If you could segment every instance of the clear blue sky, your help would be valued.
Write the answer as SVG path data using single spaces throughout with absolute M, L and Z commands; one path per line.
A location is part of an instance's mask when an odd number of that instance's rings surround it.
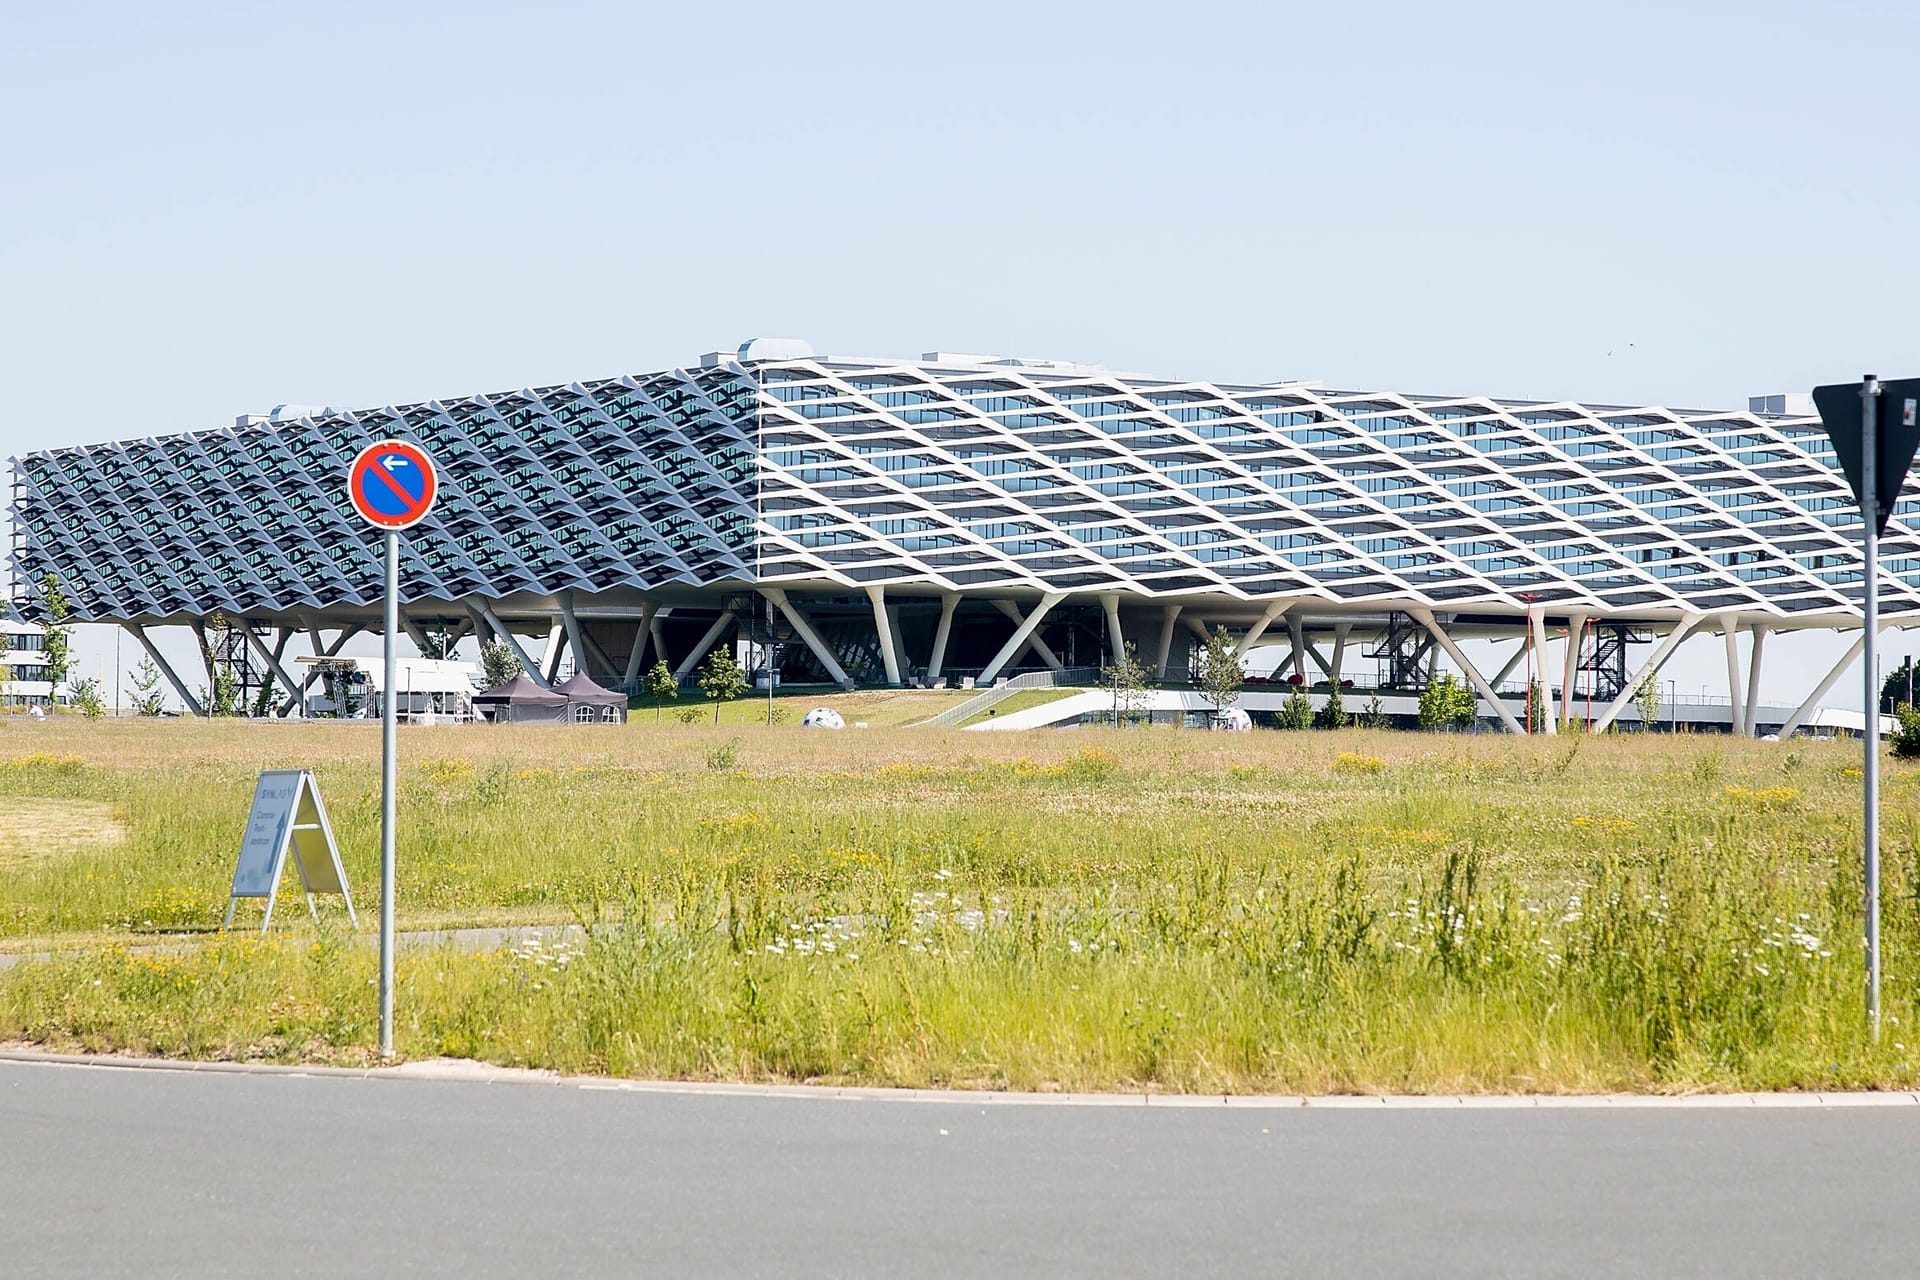
M 219 425 L 278 402 L 374 404 L 670 366 L 760 333 L 801 336 L 828 352 L 888 354 L 943 348 L 1065 357 L 1174 375 L 1707 406 L 1874 372 L 1920 373 L 1920 91 L 1909 68 L 1920 43 L 1920 5 L 1884 2 L 1440 5 L 1383 0 L 1370 4 L 259 5 L 0 5 L 0 451 Z M 1804 676 L 1791 656 L 1813 640 L 1778 646 L 1782 694 Z

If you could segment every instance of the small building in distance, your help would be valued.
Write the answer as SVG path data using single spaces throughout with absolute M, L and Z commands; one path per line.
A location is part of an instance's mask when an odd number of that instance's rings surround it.
M 453 660 L 399 657 L 396 661 L 396 714 L 405 721 L 426 721 L 443 718 L 456 721 L 473 720 L 478 669 L 474 664 Z M 320 689 L 305 699 L 308 716 L 344 718 L 376 718 L 381 714 L 384 671 L 380 657 L 338 656 L 300 658 L 295 661 L 318 674 Z
M 51 702 L 54 687 L 46 678 L 46 635 L 42 628 L 32 624 L 0 618 L 0 710 L 36 705 L 45 706 Z

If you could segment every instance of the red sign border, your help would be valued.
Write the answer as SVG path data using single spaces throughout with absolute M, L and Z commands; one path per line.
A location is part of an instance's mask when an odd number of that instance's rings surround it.
M 430 514 L 437 500 L 438 492 L 437 468 L 422 447 L 410 442 L 396 439 L 385 439 L 366 446 L 355 457 L 349 468 L 347 484 L 349 500 L 356 513 L 374 527 L 390 531 L 400 531 L 411 527 L 423 520 Z M 426 479 L 425 498 L 415 513 L 401 516 L 392 516 L 372 510 L 362 504 L 359 489 L 359 482 L 364 471 L 371 467 L 373 455 L 399 451 L 420 466 Z

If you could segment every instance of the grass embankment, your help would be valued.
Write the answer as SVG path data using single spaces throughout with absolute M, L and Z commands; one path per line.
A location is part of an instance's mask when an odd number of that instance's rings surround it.
M 849 693 L 837 689 L 783 690 L 776 690 L 772 708 L 776 727 L 793 726 L 813 707 L 827 707 L 838 711 L 849 725 L 864 724 L 872 728 L 893 727 L 928 718 L 974 695 L 969 692 L 954 690 L 862 690 Z M 632 723 L 681 728 L 680 714 L 700 713 L 695 723 L 711 726 L 716 723 L 715 705 L 691 695 L 656 706 L 647 702 L 629 712 Z M 718 705 L 717 724 L 722 727 L 766 729 L 769 707 L 764 691 L 757 695 Z
M 638 1075 L 1030 1088 L 1151 1088 L 1192 1091 L 1713 1089 L 1916 1085 L 1913 1027 L 1920 966 L 1920 772 L 1890 768 L 1885 855 L 1888 1034 L 1877 1048 L 1861 1033 L 1856 755 L 1844 747 L 1687 738 L 1517 739 L 1360 733 L 1097 731 L 1039 735 L 667 728 L 439 728 L 403 730 L 400 926 L 507 918 L 606 921 L 581 942 L 489 955 L 402 953 L 397 1028 L 401 1052 Z M 0 1041 L 203 1057 L 363 1060 L 373 1040 L 373 949 L 312 931 L 292 898 L 271 941 L 209 938 L 182 953 L 141 952 L 138 944 L 216 925 L 257 767 L 316 766 L 366 920 L 375 913 L 378 772 L 374 736 L 338 726 L 61 723 L 0 730 L 0 935 L 29 948 L 77 934 L 116 941 L 0 973 Z
M 1084 691 L 1080 689 L 1057 687 L 1016 690 L 997 703 L 961 721 L 958 727 L 967 727 L 1009 715 L 1015 712 L 1047 704 Z

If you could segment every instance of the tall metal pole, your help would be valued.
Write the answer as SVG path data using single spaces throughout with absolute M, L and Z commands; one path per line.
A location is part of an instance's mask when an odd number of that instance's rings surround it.
M 1864 655 L 1863 783 L 1864 927 L 1866 958 L 1866 1002 L 1869 1026 L 1875 1041 L 1880 1037 L 1880 996 L 1881 974 L 1879 903 L 1880 883 L 1878 816 L 1880 697 L 1876 643 L 1878 624 L 1877 591 L 1878 525 L 1876 436 L 1879 384 L 1875 374 L 1864 375 L 1862 390 L 1862 504 L 1864 520 L 1864 592 L 1863 601 Z
M 382 1058 L 393 1057 L 393 1028 L 396 783 L 396 672 L 395 635 L 399 628 L 398 589 L 399 539 L 397 532 L 385 533 L 385 577 L 382 721 L 381 904 L 380 922 L 379 1047 Z

